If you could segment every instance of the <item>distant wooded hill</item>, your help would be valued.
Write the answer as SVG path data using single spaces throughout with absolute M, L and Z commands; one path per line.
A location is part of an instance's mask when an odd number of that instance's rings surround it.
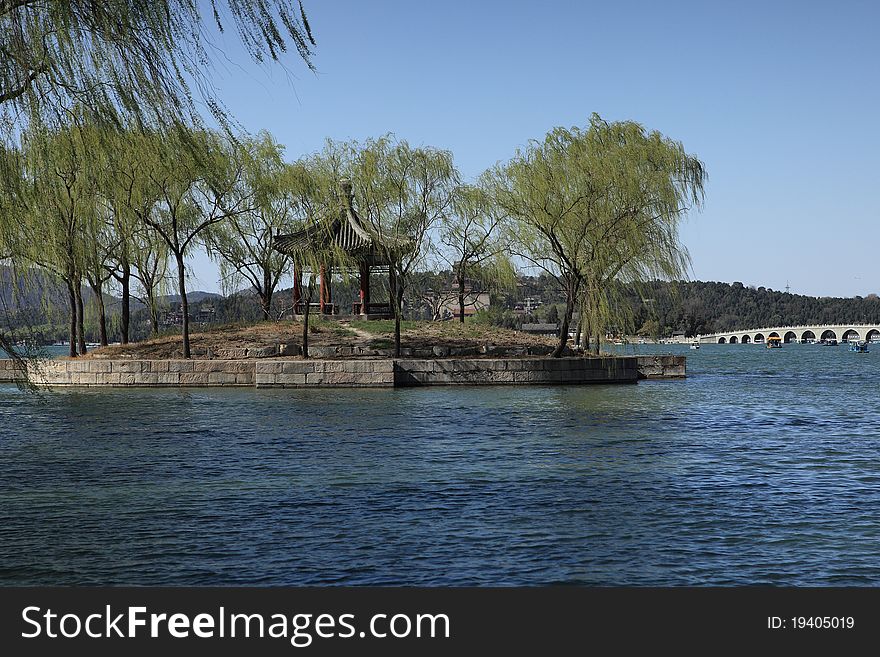
M 875 294 L 850 298 L 816 297 L 776 291 L 762 287 L 747 287 L 738 282 L 729 283 L 693 281 L 672 283 L 656 282 L 643 285 L 637 292 L 631 291 L 630 298 L 642 333 L 668 335 L 675 331 L 683 331 L 688 335 L 755 327 L 846 322 L 880 322 L 880 298 Z
M 11 329 L 18 339 L 32 338 L 43 344 L 68 339 L 68 292 L 62 284 L 51 277 L 38 271 L 32 271 L 24 275 L 17 275 L 10 267 L 0 266 L 0 328 Z M 91 289 L 83 286 L 83 296 L 85 311 L 86 336 L 88 341 L 98 341 L 98 331 L 95 299 Z M 149 334 L 149 317 L 145 306 L 133 296 L 131 303 L 133 339 L 142 339 Z M 104 299 L 109 321 L 109 337 L 112 342 L 118 340 L 118 333 L 121 304 L 120 298 L 106 293 Z M 187 294 L 192 308 L 195 312 L 203 301 L 224 300 L 223 296 L 208 292 L 194 291 Z M 159 297 L 163 307 L 170 309 L 179 303 L 179 294 Z
M 847 322 L 880 322 L 880 299 L 875 293 L 864 297 L 843 298 L 807 296 L 776 291 L 762 287 L 747 287 L 739 282 L 731 283 L 691 281 L 663 282 L 657 281 L 624 288 L 619 292 L 627 311 L 620 314 L 625 324 L 608 329 L 631 334 L 636 333 L 653 337 L 667 337 L 679 331 L 689 336 L 728 330 L 778 325 Z M 518 301 L 529 295 L 545 303 L 533 316 L 540 320 L 559 314 L 551 305 L 562 301 L 550 276 L 522 278 L 515 297 Z

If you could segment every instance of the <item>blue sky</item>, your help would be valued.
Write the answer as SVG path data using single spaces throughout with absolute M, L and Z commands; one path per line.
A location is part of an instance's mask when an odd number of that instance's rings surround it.
M 231 29 L 219 41 L 214 77 L 219 96 L 248 131 L 267 129 L 286 147 L 288 160 L 321 148 L 325 137 L 359 139 L 391 132 L 412 142 L 451 149 L 464 176 L 473 177 L 556 125 L 583 125 L 594 110 L 609 120 L 633 119 L 678 140 L 705 162 L 709 174 L 704 211 L 690 215 L 681 235 L 693 258 L 693 279 L 738 281 L 806 294 L 848 296 L 880 292 L 880 265 L 874 256 L 880 232 L 875 186 L 880 166 L 880 131 L 877 124 L 880 2 L 647 2 L 503 1 L 304 0 L 318 44 L 313 74 L 292 54 L 282 66 L 259 67 L 249 62 Z M 218 290 L 215 268 L 196 258 L 194 287 Z

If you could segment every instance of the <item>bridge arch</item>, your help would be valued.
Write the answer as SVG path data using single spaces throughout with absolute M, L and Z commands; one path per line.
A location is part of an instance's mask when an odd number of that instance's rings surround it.
M 869 342 L 876 341 L 880 341 L 880 330 L 872 329 L 866 335 L 865 340 Z
M 729 342 L 731 344 L 737 344 L 738 340 L 736 335 L 730 337 Z
M 764 335 L 760 333 L 756 333 L 753 338 L 753 342 L 758 343 L 763 343 L 765 339 Z
M 810 340 L 815 340 L 816 338 L 815 333 L 810 330 L 805 330 L 801 336 L 801 343 L 807 342 Z
M 848 342 L 852 341 L 857 342 L 861 339 L 859 332 L 854 329 L 849 329 L 844 332 L 842 338 L 842 342 Z
M 749 344 L 751 341 L 751 337 L 747 334 L 746 334 L 742 336 L 741 340 L 741 344 Z
M 783 337 L 783 342 L 788 344 L 789 343 L 797 342 L 798 340 L 796 333 L 793 331 L 787 331 Z
M 725 336 L 724 338 L 723 336 L 719 338 L 718 339 L 717 343 L 720 344 L 725 344 L 726 342 Z
M 768 337 L 771 338 L 780 338 L 779 334 L 778 333 L 774 331 L 775 332 L 771 332 Z
M 821 335 L 821 340 L 825 340 L 832 339 L 837 340 L 837 335 L 832 329 L 828 329 L 823 331 Z

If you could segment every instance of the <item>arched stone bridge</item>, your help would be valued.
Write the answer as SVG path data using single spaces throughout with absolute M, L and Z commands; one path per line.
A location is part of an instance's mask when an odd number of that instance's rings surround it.
M 780 338 L 786 343 L 805 343 L 829 339 L 833 339 L 839 342 L 860 341 L 880 341 L 880 324 L 828 324 L 824 325 L 815 325 L 772 327 L 730 331 L 698 336 L 699 343 L 724 344 L 764 343 L 771 336 Z

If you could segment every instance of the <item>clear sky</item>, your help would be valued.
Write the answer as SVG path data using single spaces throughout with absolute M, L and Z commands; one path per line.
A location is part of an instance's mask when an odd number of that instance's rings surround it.
M 253 66 L 229 32 L 220 41 L 214 76 L 219 95 L 247 131 L 269 130 L 286 147 L 288 160 L 321 148 L 324 137 L 360 139 L 392 132 L 410 142 L 451 149 L 464 176 L 473 177 L 556 125 L 583 125 L 594 110 L 608 120 L 632 119 L 680 141 L 705 162 L 709 175 L 704 210 L 690 216 L 681 235 L 693 258 L 692 278 L 760 285 L 810 295 L 849 296 L 880 292 L 878 177 L 880 170 L 880 55 L 880 3 L 868 1 L 648 1 L 484 0 L 429 2 L 407 0 L 303 0 L 318 44 L 313 74 L 293 54 L 286 59 L 286 68 Z M 193 288 L 218 290 L 215 269 L 197 258 Z

